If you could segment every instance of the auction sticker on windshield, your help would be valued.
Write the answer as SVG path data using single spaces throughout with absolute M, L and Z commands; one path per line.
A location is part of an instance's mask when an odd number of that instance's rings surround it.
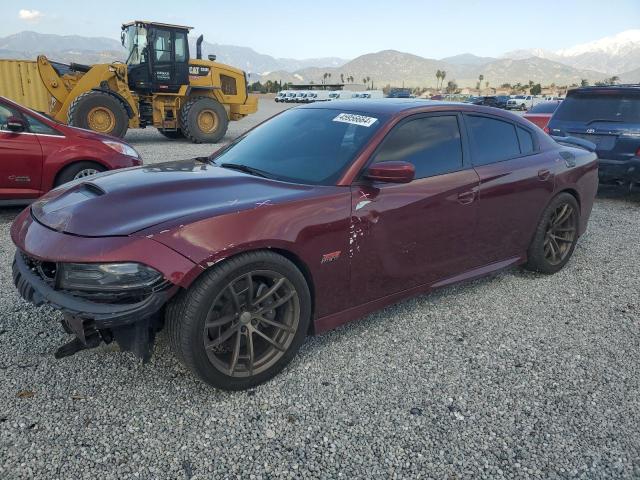
M 341 113 L 332 120 L 335 122 L 339 122 L 352 124 L 362 126 L 369 127 L 377 121 L 377 118 L 360 115 L 347 113 Z

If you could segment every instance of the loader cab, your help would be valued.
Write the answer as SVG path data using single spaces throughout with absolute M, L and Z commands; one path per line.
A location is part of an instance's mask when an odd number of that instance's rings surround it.
M 132 90 L 145 93 L 177 93 L 181 86 L 189 84 L 189 57 L 188 34 L 191 27 L 140 21 L 136 21 L 122 25 L 122 44 L 127 51 L 128 79 L 129 86 Z

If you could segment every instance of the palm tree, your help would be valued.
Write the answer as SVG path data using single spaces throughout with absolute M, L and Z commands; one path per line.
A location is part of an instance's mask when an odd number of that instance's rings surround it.
M 341 83 L 345 84 L 344 83 L 344 75 L 342 72 L 340 75 Z
M 440 86 L 442 89 L 444 81 L 446 77 L 447 72 L 443 70 L 441 72 L 441 82 Z
M 438 69 L 435 75 L 437 79 L 436 86 L 437 90 L 439 88 L 440 80 L 442 75 L 441 70 Z
M 323 84 L 326 83 L 326 80 L 328 76 L 328 73 L 325 72 L 323 75 Z
M 478 86 L 478 90 L 480 90 L 481 85 L 483 80 L 484 80 L 484 75 L 482 74 L 480 74 L 478 78 L 479 78 L 479 81 L 477 85 Z

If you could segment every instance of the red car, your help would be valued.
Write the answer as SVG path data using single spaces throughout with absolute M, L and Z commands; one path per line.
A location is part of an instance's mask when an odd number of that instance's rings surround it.
M 18 215 L 10 234 L 17 247 L 13 269 L 14 282 L 23 297 L 37 305 L 48 303 L 66 314 L 62 326 L 77 337 L 56 352 L 58 357 L 114 340 L 123 348 L 148 359 L 156 332 L 165 327 L 176 355 L 205 382 L 224 389 L 247 389 L 271 378 L 291 360 L 308 333 L 320 333 L 411 296 L 519 264 L 543 273 L 555 273 L 566 264 L 587 224 L 598 185 L 595 153 L 561 144 L 516 115 L 482 106 L 414 100 L 387 99 L 319 103 L 288 110 L 250 131 L 208 158 L 146 166 L 91 178 L 51 192 Z
M 81 129 L 60 124 L 34 111 L 21 106 L 0 96 L 0 205 L 25 204 L 39 197 L 53 188 L 72 180 L 85 177 L 102 171 L 142 165 L 142 161 L 136 151 L 122 140 Z
M 547 126 L 551 117 L 561 102 L 562 101 L 546 101 L 537 104 L 527 111 L 523 116 L 525 118 L 547 132 Z

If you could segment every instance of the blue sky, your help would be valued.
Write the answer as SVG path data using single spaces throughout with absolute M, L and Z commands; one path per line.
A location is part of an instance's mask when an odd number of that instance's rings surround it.
M 119 38 L 119 25 L 125 21 L 142 19 L 184 24 L 195 27 L 195 34 L 203 33 L 209 42 L 248 46 L 259 52 L 279 57 L 304 58 L 327 56 L 353 58 L 359 55 L 386 49 L 394 49 L 432 58 L 438 58 L 468 52 L 483 56 L 497 56 L 509 50 L 536 47 L 554 50 L 597 39 L 640 26 L 640 0 L 616 0 L 608 2 L 589 0 L 539 0 L 528 4 L 497 0 L 460 0 L 456 2 L 405 0 L 387 1 L 371 0 L 329 0 L 309 3 L 291 0 L 254 1 L 168 0 L 140 1 L 112 0 L 98 3 L 90 0 L 0 0 L 0 37 L 26 30 L 50 33 Z

